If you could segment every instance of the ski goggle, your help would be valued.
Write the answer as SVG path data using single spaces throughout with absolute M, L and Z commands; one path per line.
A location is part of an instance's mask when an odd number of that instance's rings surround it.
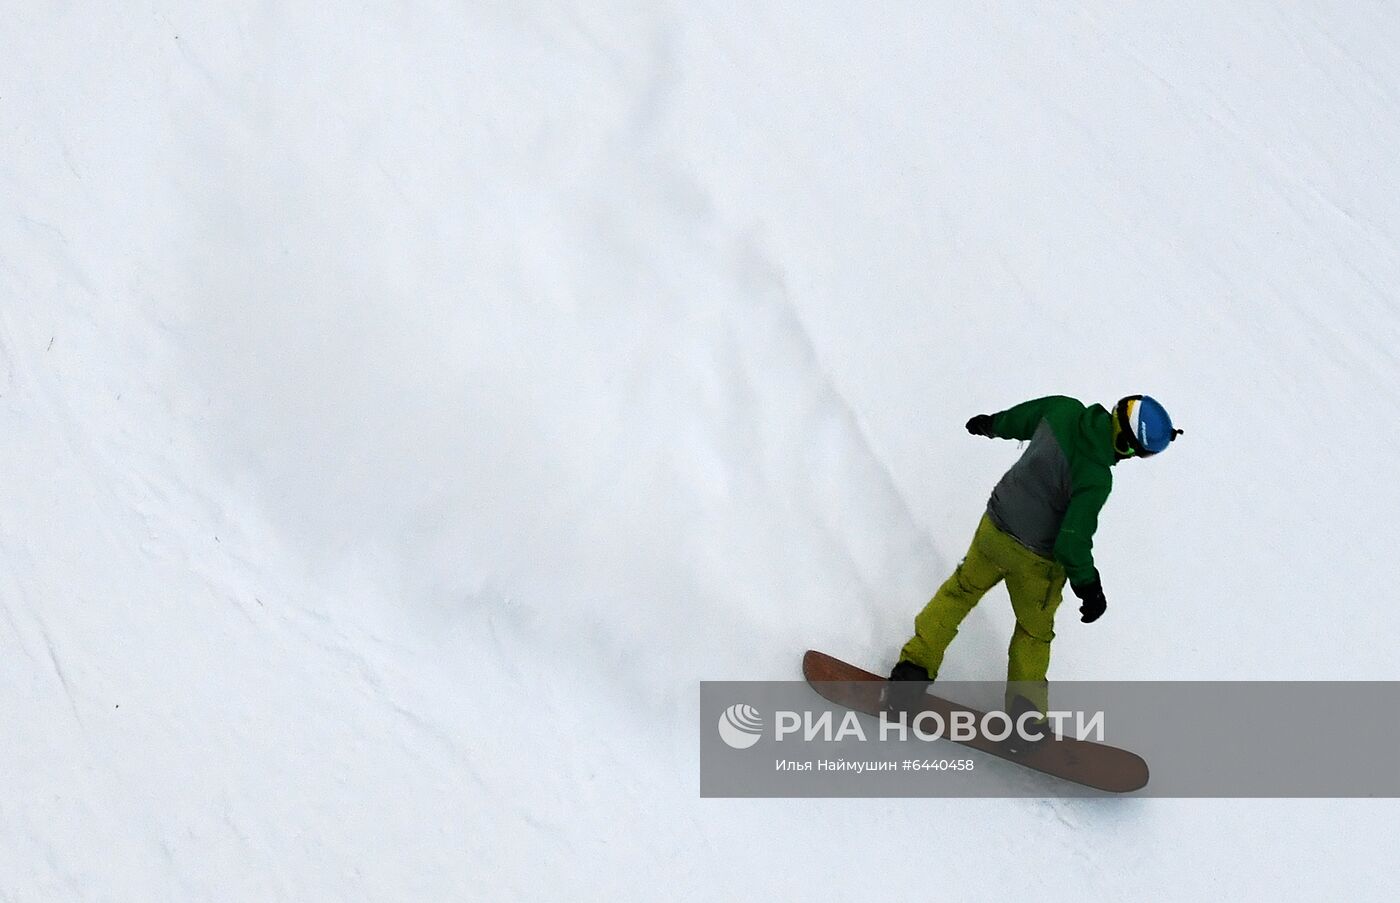
M 1150 454 L 1141 446 L 1133 432 L 1130 418 L 1133 406 L 1141 400 L 1141 395 L 1122 398 L 1115 407 L 1115 428 L 1114 444 L 1115 450 L 1121 457 L 1144 457 Z
M 1132 457 L 1140 455 L 1138 448 L 1133 440 L 1132 434 L 1120 427 L 1116 432 L 1114 443 L 1115 450 L 1123 457 Z

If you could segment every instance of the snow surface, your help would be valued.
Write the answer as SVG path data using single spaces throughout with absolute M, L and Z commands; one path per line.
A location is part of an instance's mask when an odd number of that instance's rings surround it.
M 1104 402 L 1141 390 L 1163 399 L 1188 434 L 1160 459 L 1121 466 L 1097 546 L 1111 607 L 1092 627 L 1064 610 L 1052 678 L 1396 679 L 1400 394 L 1400 7 L 1382 3 L 365 3 L 17 2 L 0 25 L 0 602 L 0 900 L 1396 899 L 1395 801 L 986 800 L 699 800 L 697 681 L 796 678 L 805 647 L 887 668 L 917 611 L 965 548 L 990 487 L 1018 450 L 965 435 L 966 417 L 1052 391 Z M 999 678 L 1012 615 L 995 593 L 970 618 L 945 667 L 953 678 Z

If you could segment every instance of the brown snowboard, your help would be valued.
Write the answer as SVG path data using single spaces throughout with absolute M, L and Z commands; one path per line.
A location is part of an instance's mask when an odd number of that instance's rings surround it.
M 1022 754 L 1011 754 L 999 742 L 979 736 L 967 741 L 953 741 L 1059 778 L 1104 791 L 1123 793 L 1138 790 L 1147 784 L 1149 774 L 1146 761 L 1132 752 L 1104 744 L 1065 737 L 1047 739 Z M 842 706 L 873 715 L 879 715 L 885 678 L 815 650 L 807 650 L 803 660 L 803 675 L 820 695 Z M 923 708 L 936 712 L 947 721 L 953 711 L 971 712 L 980 722 L 983 712 L 929 694 Z

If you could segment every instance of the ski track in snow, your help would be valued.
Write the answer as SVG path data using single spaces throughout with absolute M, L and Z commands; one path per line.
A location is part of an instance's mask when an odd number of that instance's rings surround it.
M 989 487 L 1016 452 L 965 436 L 966 417 L 1051 391 L 1107 402 L 1130 391 L 1159 394 L 1189 431 L 1178 451 L 1121 473 L 1097 546 L 1111 608 L 1091 629 L 1065 611 L 1051 677 L 1392 679 L 1391 513 L 1400 499 L 1384 468 L 1400 428 L 1376 412 L 1399 396 L 1400 172 L 1391 160 L 1400 129 L 1399 19 L 1388 9 L 1076 5 L 1038 10 L 774 3 L 750 9 L 607 3 L 329 10 L 138 4 L 108 11 L 22 3 L 0 48 L 0 578 L 0 686 L 12 726 L 0 738 L 0 900 L 632 899 L 877 899 L 925 886 L 958 898 L 1024 893 L 1028 877 L 1051 898 L 1394 897 L 1395 876 L 1378 869 L 1394 801 L 961 800 L 698 800 L 697 680 L 794 678 L 806 646 L 886 668 L 917 611 L 965 549 Z M 1012 618 L 997 591 L 968 619 L 944 669 L 953 678 L 999 677 Z M 1053 787 L 1044 777 L 995 762 L 1010 787 Z

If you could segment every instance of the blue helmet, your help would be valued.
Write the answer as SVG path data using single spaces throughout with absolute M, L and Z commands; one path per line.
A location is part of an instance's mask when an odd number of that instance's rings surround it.
M 1119 451 L 1125 454 L 1144 457 L 1164 451 L 1182 430 L 1174 429 L 1170 417 L 1161 404 L 1149 396 L 1135 395 L 1122 398 L 1115 407 L 1115 416 L 1118 428 Z

